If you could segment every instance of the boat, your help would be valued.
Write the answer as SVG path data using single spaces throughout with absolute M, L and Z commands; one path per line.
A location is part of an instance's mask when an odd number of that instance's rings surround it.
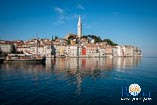
M 8 54 L 5 60 L 4 61 L 5 63 L 12 62 L 23 62 L 36 63 L 40 63 L 45 64 L 46 57 L 45 59 L 45 57 L 35 56 L 31 55 L 33 54 Z

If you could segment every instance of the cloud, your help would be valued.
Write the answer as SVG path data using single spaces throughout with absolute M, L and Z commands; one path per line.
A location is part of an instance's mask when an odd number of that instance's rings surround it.
M 63 15 L 59 15 L 56 22 L 53 24 L 58 25 L 66 23 L 65 22 L 65 16 Z
M 66 9 L 63 9 L 59 7 L 55 7 L 54 10 L 56 13 L 56 21 L 53 23 L 56 25 L 62 25 L 66 23 L 67 22 L 73 21 L 77 19 L 78 19 L 78 18 L 80 15 L 76 13 L 69 13 L 71 12 Z M 78 5 L 78 8 L 82 10 L 83 9 L 85 8 L 81 5 Z M 81 15 L 81 18 L 83 18 L 83 15 Z
M 78 3 L 77 8 L 81 10 L 85 10 L 85 9 L 80 3 L 79 5 Z
M 53 24 L 59 25 L 60 24 L 64 24 L 65 22 L 65 13 L 64 9 L 63 9 L 59 7 L 55 7 L 54 10 L 58 15 L 57 16 L 57 21 Z
M 56 7 L 54 9 L 57 13 L 62 14 L 64 13 L 64 10 L 62 8 Z

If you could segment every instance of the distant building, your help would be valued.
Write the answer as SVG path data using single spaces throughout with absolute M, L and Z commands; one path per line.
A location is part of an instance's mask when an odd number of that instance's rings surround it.
M 77 57 L 77 46 L 75 44 L 74 46 L 70 45 L 66 47 L 66 56 L 73 57 Z
M 142 52 L 139 48 L 134 46 L 133 49 L 133 56 L 142 56 Z
M 3 53 L 11 53 L 13 50 L 13 45 L 11 44 L 0 44 L 0 51 Z
M 129 57 L 133 56 L 133 46 L 126 45 L 125 47 L 125 51 L 124 56 L 128 56 Z
M 87 57 L 99 57 L 100 54 L 98 45 L 94 44 L 87 44 L 86 46 L 87 52 L 86 56 L 87 54 Z
M 120 45 L 113 47 L 112 52 L 113 50 L 113 56 L 124 56 L 124 52 L 122 46 L 118 46 Z
M 103 57 L 107 56 L 105 54 L 105 49 L 102 47 L 100 47 L 99 50 L 100 55 L 98 56 Z
M 112 46 L 108 45 L 107 45 L 105 49 L 105 56 L 112 56 L 113 54 L 112 50 Z
M 27 55 L 32 54 L 34 56 L 38 56 L 45 57 L 43 56 L 50 57 L 52 52 L 51 47 L 51 43 L 52 43 L 50 40 L 46 39 L 34 39 L 32 40 L 25 41 L 23 45 L 21 45 L 17 46 L 17 52 L 19 52 L 23 53 Z

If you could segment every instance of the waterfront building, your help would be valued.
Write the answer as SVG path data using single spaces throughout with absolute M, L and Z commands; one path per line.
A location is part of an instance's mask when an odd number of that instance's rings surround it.
M 83 45 L 89 44 L 88 43 L 88 39 L 83 37 L 80 39 L 80 44 Z
M 128 56 L 129 57 L 133 56 L 133 47 L 129 45 L 125 45 L 125 55 L 123 56 Z
M 28 54 L 32 54 L 34 56 L 38 56 L 45 57 L 43 56 L 50 57 L 51 55 L 51 50 L 52 52 L 51 47 L 51 41 L 47 39 L 33 39 L 31 40 L 25 41 L 23 45 L 18 45 L 16 48 L 17 52 L 18 52 L 28 55 Z
M 105 55 L 108 56 L 112 56 L 113 52 L 112 51 L 112 46 L 108 45 L 107 45 L 105 49 Z
M 56 51 L 55 50 L 56 55 L 55 53 L 56 57 L 64 56 L 64 48 L 65 50 L 64 46 L 58 45 L 54 45 L 54 47 Z
M 87 57 L 99 57 L 100 53 L 99 55 L 99 46 L 95 44 L 90 43 L 86 45 L 87 52 L 86 50 L 87 54 L 86 52 Z
M 0 51 L 4 53 L 11 53 L 13 50 L 13 45 L 11 44 L 0 44 Z
M 133 55 L 136 56 L 142 56 L 142 53 L 141 49 L 137 48 L 139 47 L 134 46 L 133 51 L 134 51 Z
M 77 57 L 77 46 L 76 45 L 72 46 L 74 45 L 68 45 L 66 48 L 66 55 L 70 57 Z
M 98 56 L 103 57 L 107 56 L 105 54 L 105 48 L 104 47 L 100 47 L 99 50 L 100 55 Z
M 117 45 L 119 46 L 114 46 L 112 50 L 113 50 L 113 56 L 124 56 L 124 52 L 122 48 L 122 46 L 121 46 Z

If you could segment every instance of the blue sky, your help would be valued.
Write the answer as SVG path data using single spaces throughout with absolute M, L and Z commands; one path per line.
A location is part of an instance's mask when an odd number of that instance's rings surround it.
M 51 38 L 52 34 L 62 38 L 64 36 L 68 33 L 77 33 L 77 27 L 78 16 L 81 15 L 83 23 L 83 34 L 85 35 L 90 34 L 94 34 L 98 35 L 102 38 L 108 38 L 114 41 L 119 44 L 135 45 L 141 48 L 143 52 L 143 55 L 148 56 L 157 56 L 157 46 L 156 48 L 157 42 L 157 0 L 0 0 L 0 39 L 7 40 L 19 40 L 17 39 L 24 40 L 31 39 L 38 35 L 38 37 L 47 38 Z

